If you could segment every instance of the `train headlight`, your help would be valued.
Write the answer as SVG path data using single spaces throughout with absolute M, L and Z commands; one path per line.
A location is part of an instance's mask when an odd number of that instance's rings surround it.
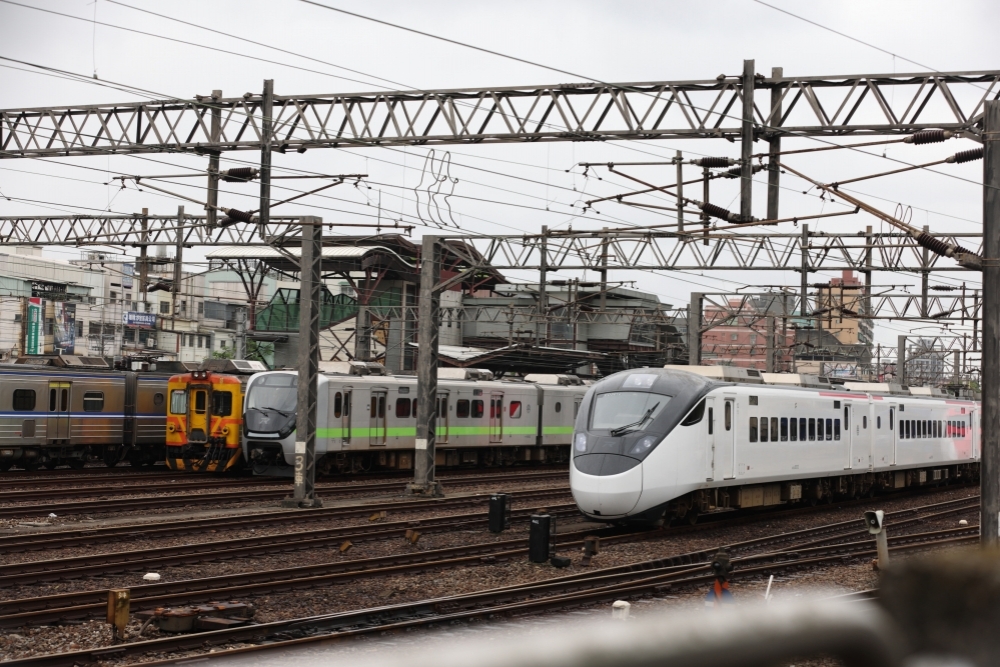
M 587 447 L 587 437 L 586 433 L 579 432 L 574 435 L 574 446 L 577 452 L 585 452 Z
M 168 424 L 167 426 L 167 430 L 170 432 L 174 432 L 175 430 L 175 426 L 172 424 Z
M 653 436 L 647 436 L 643 438 L 632 448 L 631 453 L 640 455 L 645 454 L 657 443 L 657 438 Z

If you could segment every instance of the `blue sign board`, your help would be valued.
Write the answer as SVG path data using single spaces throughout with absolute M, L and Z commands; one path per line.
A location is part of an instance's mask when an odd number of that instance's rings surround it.
M 156 314 L 152 313 L 147 313 L 132 311 L 128 311 L 123 314 L 123 321 L 126 326 L 144 327 L 149 328 L 154 328 L 156 324 Z

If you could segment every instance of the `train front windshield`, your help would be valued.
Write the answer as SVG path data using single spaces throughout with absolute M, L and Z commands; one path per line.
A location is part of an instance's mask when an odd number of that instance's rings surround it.
M 641 430 L 653 421 L 670 400 L 670 396 L 648 392 L 626 391 L 615 391 L 596 395 L 591 418 L 591 430 Z
M 273 374 L 261 377 L 252 383 L 246 398 L 246 409 L 271 410 L 295 413 L 297 398 L 297 379 L 296 375 Z

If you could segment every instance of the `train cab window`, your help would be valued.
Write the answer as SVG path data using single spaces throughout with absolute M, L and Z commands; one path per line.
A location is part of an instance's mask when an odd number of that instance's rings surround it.
M 233 400 L 233 393 L 226 391 L 217 391 L 212 393 L 212 414 L 218 416 L 229 416 L 232 414 Z
M 813 418 L 808 418 L 808 436 L 809 441 L 816 441 L 816 420 Z
M 36 391 L 29 389 L 15 389 L 13 393 L 12 408 L 15 411 L 34 411 L 36 403 Z
M 806 418 L 799 418 L 799 441 L 805 442 L 807 439 L 807 422 Z
M 188 402 L 187 397 L 187 392 L 184 390 L 176 389 L 172 391 L 171 390 L 169 411 L 173 414 L 180 414 L 182 415 L 187 413 L 187 406 Z
M 511 401 L 509 405 L 509 413 L 510 417 L 514 419 L 518 419 L 521 417 L 522 407 L 522 401 Z
M 471 407 L 471 416 L 474 418 L 482 418 L 484 414 L 484 404 L 483 400 L 473 400 Z
M 779 438 L 778 429 L 778 418 L 772 417 L 770 420 L 770 438 L 771 442 L 777 442 Z
M 194 412 L 197 414 L 205 414 L 207 409 L 207 392 L 203 390 L 194 391 Z
M 788 441 L 788 418 L 780 418 L 780 440 L 783 442 Z
M 714 431 L 714 409 L 709 407 L 708 412 L 708 434 L 712 435 Z
M 840 419 L 834 419 L 833 440 L 841 440 L 841 424 Z M 828 424 L 829 426 L 829 419 Z
M 103 411 L 104 403 L 104 396 L 103 392 L 88 391 L 84 393 L 83 400 L 83 410 L 86 412 L 99 412 Z
M 556 402 L 554 406 L 555 412 L 557 413 L 561 412 L 561 402 Z
M 681 426 L 691 426 L 700 423 L 704 416 L 705 408 L 705 401 L 703 400 L 697 404 L 681 423 Z
M 758 436 L 758 419 L 755 417 L 749 417 L 749 443 L 757 442 Z
M 338 418 L 342 417 L 343 411 L 343 397 L 341 392 L 336 392 L 334 399 L 334 417 Z
M 768 420 L 765 416 L 760 419 L 760 442 L 768 442 Z
M 461 399 L 456 402 L 456 417 L 461 418 L 468 418 L 470 414 L 470 401 L 467 399 Z
M 725 404 L 724 415 L 724 425 L 726 431 L 730 431 L 732 427 L 732 402 L 728 400 Z
M 397 398 L 395 410 L 395 414 L 396 418 L 410 418 L 411 402 L 409 398 Z
M 159 406 L 163 405 L 165 399 L 163 393 L 158 392 L 153 395 L 153 402 L 154 406 Z

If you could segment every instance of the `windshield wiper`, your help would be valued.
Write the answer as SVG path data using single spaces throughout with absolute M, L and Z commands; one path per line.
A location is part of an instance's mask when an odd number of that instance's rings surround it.
M 633 423 L 629 424 L 613 429 L 609 432 L 611 436 L 616 437 L 621 436 L 638 429 L 640 427 L 648 420 L 659 405 L 659 401 L 655 405 L 648 409 L 641 419 Z
M 267 410 L 277 412 L 283 416 L 288 417 L 292 415 L 292 413 L 281 410 L 276 408 L 270 407 L 261 407 L 257 408 L 252 408 L 259 410 Z

